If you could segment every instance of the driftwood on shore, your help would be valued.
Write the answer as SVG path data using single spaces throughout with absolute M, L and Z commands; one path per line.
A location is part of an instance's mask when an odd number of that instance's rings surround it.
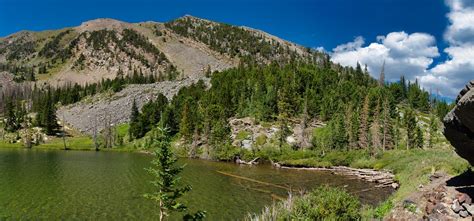
M 280 166 L 279 164 L 275 163 L 279 168 L 286 169 L 306 170 L 323 171 L 329 171 L 335 174 L 341 175 L 352 176 L 362 180 L 370 182 L 377 183 L 376 187 L 391 187 L 396 189 L 399 186 L 394 179 L 395 177 L 391 172 L 387 171 L 382 171 L 370 169 L 357 169 L 343 166 L 339 166 L 326 168 L 300 168 L 284 166 Z
M 252 160 L 247 162 L 247 161 L 242 160 L 239 158 L 238 158 L 234 161 L 238 164 L 254 165 L 258 164 L 258 160 L 261 158 L 258 157 Z

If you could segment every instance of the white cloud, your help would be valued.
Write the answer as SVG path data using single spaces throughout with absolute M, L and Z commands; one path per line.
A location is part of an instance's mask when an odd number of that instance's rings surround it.
M 448 42 L 453 45 L 460 45 L 466 43 L 474 43 L 474 4 L 472 0 L 467 1 L 457 0 L 446 1 L 451 10 L 447 16 L 450 22 L 450 25 L 445 33 L 445 37 Z
M 447 60 L 438 64 L 429 70 L 434 58 L 439 56 L 436 40 L 433 36 L 423 33 L 418 33 L 408 34 L 404 32 L 394 32 L 390 33 L 385 36 L 378 36 L 375 42 L 364 47 L 365 42 L 362 37 L 358 37 L 352 42 L 338 46 L 333 50 L 332 57 L 332 61 L 338 63 L 355 67 L 357 63 L 366 64 L 373 77 L 378 77 L 383 61 L 386 60 L 386 79 L 390 81 L 396 81 L 401 75 L 405 75 L 409 80 L 419 79 L 421 85 L 427 90 L 440 91 L 441 95 L 446 96 L 455 97 L 459 91 L 470 80 L 474 79 L 474 0 L 446 0 L 446 4 L 450 7 L 450 12 L 446 15 L 450 23 L 446 30 L 444 37 L 449 45 L 444 51 L 448 56 Z
M 325 48 L 321 46 L 320 47 L 316 47 L 313 49 L 319 52 L 323 52 L 326 53 L 327 52 Z
M 408 79 L 413 78 L 418 75 L 422 75 L 426 73 L 426 69 L 432 64 L 434 58 L 439 56 L 438 49 L 435 45 L 436 41 L 434 37 L 428 34 L 422 33 L 418 33 L 408 34 L 404 32 L 392 32 L 385 36 L 378 36 L 376 41 L 363 48 L 364 42 L 362 37 L 358 37 L 352 42 L 338 46 L 333 50 L 332 57 L 332 61 L 338 63 L 355 67 L 359 61 L 362 65 L 367 65 L 369 72 L 377 78 L 384 60 L 386 64 L 385 71 L 387 80 L 392 81 L 398 80 L 401 75 L 405 75 Z
M 449 43 L 449 47 L 443 51 L 448 55 L 448 59 L 432 68 L 427 74 L 421 77 L 420 81 L 423 86 L 440 89 L 444 96 L 455 97 L 458 93 L 468 81 L 474 79 L 474 1 L 470 0 L 448 0 L 447 3 L 451 10 L 447 16 L 449 19 L 450 23 L 445 33 L 445 40 Z
M 364 38 L 360 36 L 359 36 L 355 38 L 353 42 L 351 42 L 337 46 L 335 49 L 332 50 L 335 52 L 339 52 L 355 50 L 361 47 L 365 42 Z

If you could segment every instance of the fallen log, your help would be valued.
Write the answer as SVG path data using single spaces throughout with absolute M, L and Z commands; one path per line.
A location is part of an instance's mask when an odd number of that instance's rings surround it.
M 267 186 L 271 186 L 287 190 L 287 191 L 291 191 L 291 189 L 287 187 L 271 183 L 266 182 L 253 179 L 252 178 L 244 177 L 232 174 L 221 171 L 215 171 L 218 173 L 235 178 L 236 178 L 252 182 L 262 184 Z
M 356 177 L 355 178 L 369 182 L 378 183 L 377 187 L 389 187 L 398 188 L 398 184 L 396 183 L 394 174 L 388 171 L 383 171 L 368 169 L 359 169 L 342 166 L 331 167 L 325 168 L 298 168 L 285 166 L 281 166 L 278 168 L 287 169 L 303 170 L 324 171 L 329 171 L 333 173 L 333 174 Z

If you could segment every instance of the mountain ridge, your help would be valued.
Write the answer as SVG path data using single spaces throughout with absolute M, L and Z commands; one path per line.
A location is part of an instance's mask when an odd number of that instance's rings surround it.
M 9 73 L 14 76 L 17 82 L 35 80 L 55 85 L 61 85 L 73 83 L 84 84 L 97 82 L 103 79 L 112 79 L 121 74 L 130 75 L 135 72 L 139 72 L 145 75 L 153 75 L 160 79 L 169 80 L 180 79 L 195 75 L 201 76 L 208 72 L 219 71 L 237 66 L 242 60 L 255 59 L 258 63 L 266 64 L 273 62 L 288 62 L 292 60 L 308 60 L 315 59 L 317 53 L 301 46 L 260 30 L 242 26 L 235 26 L 200 18 L 190 15 L 186 15 L 167 22 L 148 21 L 133 23 L 126 22 L 111 18 L 99 18 L 86 21 L 75 27 L 67 27 L 56 30 L 34 31 L 22 31 L 0 38 L 0 70 Z

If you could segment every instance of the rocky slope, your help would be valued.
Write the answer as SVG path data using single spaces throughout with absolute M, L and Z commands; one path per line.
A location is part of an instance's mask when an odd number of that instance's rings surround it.
M 445 117 L 444 122 L 445 128 L 444 133 L 446 137 L 451 143 L 455 148 L 457 153 L 462 157 L 469 161 L 474 166 L 474 80 L 473 80 L 461 91 L 456 100 L 456 105 L 452 111 Z
M 179 81 L 165 81 L 152 84 L 140 85 L 130 85 L 118 93 L 112 94 L 99 94 L 89 98 L 85 99 L 80 102 L 59 108 L 57 115 L 71 126 L 81 132 L 92 135 L 95 130 L 100 131 L 106 127 L 105 122 L 115 125 L 128 122 L 130 117 L 134 99 L 139 109 L 149 101 L 156 98 L 160 93 L 166 96 L 170 100 L 177 94 L 182 87 L 186 87 L 198 82 L 199 80 L 203 80 L 206 85 L 210 85 L 208 78 L 202 77 L 188 77 Z

